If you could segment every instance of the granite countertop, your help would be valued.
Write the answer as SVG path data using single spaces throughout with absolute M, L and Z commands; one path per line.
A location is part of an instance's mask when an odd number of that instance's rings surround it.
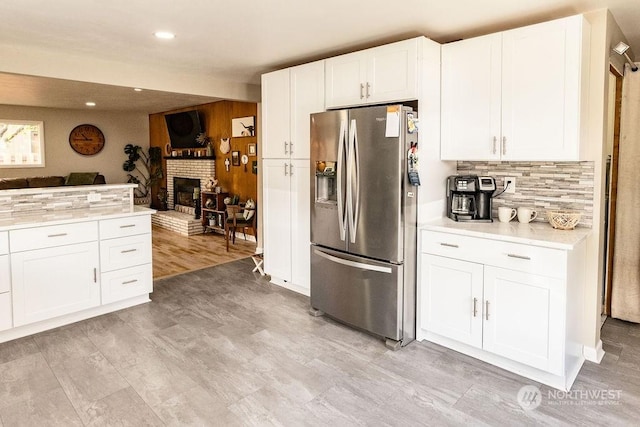
M 489 239 L 566 250 L 571 250 L 584 239 L 588 237 L 592 232 L 591 228 L 578 227 L 572 230 L 556 230 L 549 224 L 545 222 L 535 222 L 524 224 L 514 221 L 507 223 L 502 223 L 497 220 L 491 223 L 457 222 L 445 217 L 418 225 L 420 229 Z
M 83 209 L 72 209 L 57 211 L 50 211 L 6 217 L 0 217 L 0 231 L 6 231 L 37 226 L 43 226 L 67 224 L 84 221 L 91 221 L 141 215 L 150 215 L 156 212 L 156 210 L 148 208 L 136 206 L 132 208 L 128 206 L 118 206 L 116 207 L 107 207 Z

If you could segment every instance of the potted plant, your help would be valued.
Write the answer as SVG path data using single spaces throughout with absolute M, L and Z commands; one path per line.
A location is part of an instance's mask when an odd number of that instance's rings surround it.
M 151 200 L 151 187 L 159 182 L 163 175 L 161 164 L 161 149 L 158 147 L 149 147 L 147 154 L 139 145 L 127 144 L 124 148 L 124 152 L 128 158 L 123 164 L 123 170 L 128 172 L 128 183 L 138 184 L 134 191 L 134 203 L 149 205 Z
M 209 226 L 213 227 L 217 225 L 217 222 L 216 215 L 209 213 L 207 216 Z

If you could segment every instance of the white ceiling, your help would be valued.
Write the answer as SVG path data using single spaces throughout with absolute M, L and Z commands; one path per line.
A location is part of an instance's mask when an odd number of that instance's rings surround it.
M 17 48 L 39 48 L 54 53 L 81 55 L 89 61 L 94 58 L 149 67 L 166 67 L 228 81 L 260 84 L 260 73 L 387 42 L 423 34 L 441 43 L 608 7 L 634 51 L 640 52 L 640 2 L 636 0 L 407 0 L 400 2 L 385 0 L 243 0 L 107 0 L 0 0 L 0 43 Z M 129 88 L 0 73 L 0 104 L 29 105 L 77 109 L 90 92 L 100 108 L 156 112 L 214 101 L 220 98 L 147 91 L 136 94 Z M 178 34 L 174 40 L 157 40 L 151 34 L 158 30 L 167 30 Z

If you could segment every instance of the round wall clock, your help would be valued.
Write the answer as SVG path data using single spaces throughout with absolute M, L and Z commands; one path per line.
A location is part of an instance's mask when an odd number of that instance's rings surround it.
M 103 149 L 105 142 L 105 138 L 101 130 L 96 126 L 88 124 L 83 124 L 78 126 L 77 126 L 70 132 L 69 139 L 69 143 L 73 150 L 82 155 L 94 155 L 98 153 Z

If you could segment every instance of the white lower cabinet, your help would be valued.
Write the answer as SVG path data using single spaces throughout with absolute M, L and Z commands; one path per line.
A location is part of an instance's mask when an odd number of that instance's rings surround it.
M 483 349 L 530 366 L 556 374 L 561 376 L 563 365 L 565 318 L 564 284 L 562 280 L 500 268 L 484 266 Z
M 153 283 L 152 278 L 152 267 L 151 262 L 143 265 L 102 273 L 101 287 L 102 291 L 102 303 L 106 304 L 145 294 L 152 292 Z
M 153 211 L 149 210 L 149 214 L 140 214 L 108 219 L 49 225 L 37 225 L 0 232 L 0 343 L 9 340 L 149 301 L 148 295 L 153 289 L 152 264 L 151 220 L 150 215 Z
M 100 252 L 102 303 L 107 304 L 150 293 L 153 287 L 152 266 L 152 243 L 150 221 L 144 217 L 137 217 L 133 218 L 122 218 L 100 221 Z
M 308 296 L 310 289 L 310 189 L 309 183 L 310 175 L 310 160 L 264 159 L 263 164 L 264 247 L 265 272 L 271 276 L 272 282 Z
M 573 252 L 423 230 L 421 237 L 420 273 L 419 277 L 417 317 L 418 323 L 417 340 L 426 339 L 486 361 L 560 389 L 569 389 L 583 362 L 580 326 L 581 312 L 583 275 L 580 268 L 584 269 L 584 244 Z
M 20 326 L 101 305 L 100 295 L 98 242 L 92 242 L 19 252 L 11 254 L 11 270 L 13 294 L 13 326 Z
M 8 251 L 8 232 L 0 232 L 0 331 L 11 328 L 13 324 L 12 317 L 11 287 L 10 266 Z

